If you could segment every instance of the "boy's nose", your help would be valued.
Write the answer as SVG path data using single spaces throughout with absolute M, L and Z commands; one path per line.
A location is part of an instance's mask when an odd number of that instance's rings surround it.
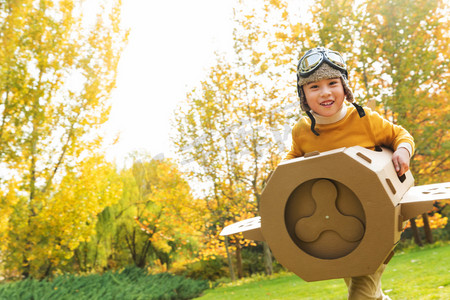
M 321 95 L 323 96 L 327 96 L 331 94 L 331 91 L 326 87 L 325 87 L 321 89 Z

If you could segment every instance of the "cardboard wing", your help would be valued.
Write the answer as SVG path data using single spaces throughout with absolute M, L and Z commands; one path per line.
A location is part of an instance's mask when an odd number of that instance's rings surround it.
M 264 241 L 264 237 L 262 236 L 261 227 L 261 217 L 256 217 L 241 221 L 225 227 L 221 232 L 220 235 L 223 236 L 231 235 L 243 232 L 244 238 L 259 241 Z
M 431 210 L 433 206 L 433 202 L 437 200 L 441 200 L 450 199 L 450 182 L 445 182 L 447 183 L 442 183 L 411 187 L 405 194 L 400 202 L 401 206 L 401 216 L 405 221 L 415 217 L 423 213 Z

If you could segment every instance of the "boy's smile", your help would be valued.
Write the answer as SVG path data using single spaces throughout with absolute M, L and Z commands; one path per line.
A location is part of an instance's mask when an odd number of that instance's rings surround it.
M 343 102 L 345 98 L 345 94 L 343 86 L 340 78 L 334 78 L 330 79 L 324 79 L 306 84 L 302 87 L 308 104 L 312 111 L 322 116 L 328 117 L 333 115 L 341 109 Z

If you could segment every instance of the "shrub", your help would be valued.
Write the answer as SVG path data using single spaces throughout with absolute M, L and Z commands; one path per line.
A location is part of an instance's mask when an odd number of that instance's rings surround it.
M 242 254 L 244 270 L 244 276 L 251 276 L 257 274 L 265 274 L 265 269 L 264 260 L 263 247 L 262 243 L 259 243 L 255 246 L 251 246 L 247 247 L 242 250 Z M 282 265 L 278 263 L 276 259 L 272 255 L 272 264 L 273 272 L 276 273 L 286 269 Z
M 201 260 L 186 266 L 186 270 L 183 273 L 183 275 L 189 278 L 196 279 L 215 281 L 223 277 L 229 276 L 228 267 L 226 263 L 225 258 L 221 257 L 216 257 L 215 259 Z
M 163 300 L 180 299 L 191 299 L 200 296 L 203 291 L 210 287 L 208 282 L 204 281 L 189 279 L 167 273 L 153 275 L 149 275 L 146 271 L 135 267 L 130 267 L 121 271 L 113 272 L 107 272 L 103 274 L 94 274 L 86 276 L 65 275 L 57 277 L 53 281 L 45 280 L 41 281 L 30 279 L 17 282 L 4 284 L 0 285 L 0 299 L 23 300 L 52 299 L 65 299 L 69 300 L 74 299 L 122 299 L 126 300 L 137 299 L 159 299 Z

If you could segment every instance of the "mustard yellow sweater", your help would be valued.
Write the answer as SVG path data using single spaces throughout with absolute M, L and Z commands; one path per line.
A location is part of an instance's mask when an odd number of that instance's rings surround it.
M 290 150 L 285 159 L 290 159 L 303 156 L 306 153 L 316 151 L 323 152 L 343 147 L 360 146 L 373 150 L 377 146 L 383 146 L 391 149 L 396 150 L 400 144 L 407 143 L 411 146 L 410 150 L 406 147 L 412 156 L 414 149 L 414 141 L 412 136 L 402 127 L 389 122 L 377 113 L 365 107 L 366 116 L 360 118 L 356 110 L 353 106 L 345 106 L 341 112 L 341 116 L 334 116 L 335 122 L 333 122 L 333 117 L 325 118 L 316 115 L 317 122 L 315 129 L 321 135 L 317 136 L 310 130 L 311 120 L 307 117 L 301 118 L 294 127 L 292 131 L 292 145 Z

